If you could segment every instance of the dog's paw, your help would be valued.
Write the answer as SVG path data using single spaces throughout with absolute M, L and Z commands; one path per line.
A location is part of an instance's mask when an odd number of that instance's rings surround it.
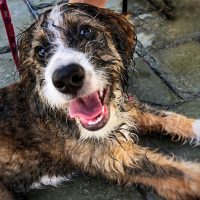
M 200 145 L 200 119 L 196 120 L 195 121 L 193 124 L 193 131 L 195 135 L 193 139 L 193 142 L 191 142 L 197 144 L 195 145 Z

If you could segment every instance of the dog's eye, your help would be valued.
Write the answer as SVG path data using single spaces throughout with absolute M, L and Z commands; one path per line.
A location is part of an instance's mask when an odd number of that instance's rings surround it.
M 83 38 L 90 39 L 93 37 L 93 32 L 91 28 L 87 27 L 81 27 L 79 31 L 79 35 Z
M 46 54 L 46 49 L 45 48 L 41 46 L 37 46 L 36 49 L 37 57 L 41 60 L 45 58 Z

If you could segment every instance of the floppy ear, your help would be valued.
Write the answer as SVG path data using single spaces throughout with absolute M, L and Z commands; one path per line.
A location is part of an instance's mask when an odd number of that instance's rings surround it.
M 25 61 L 28 55 L 31 48 L 31 42 L 33 38 L 33 32 L 35 28 L 35 22 L 33 22 L 26 30 L 21 33 L 18 39 L 17 45 L 18 43 L 18 48 L 19 60 L 20 64 Z
M 19 38 L 18 39 L 18 43 L 19 57 L 20 63 L 24 62 L 29 54 L 29 53 L 31 49 L 31 45 L 32 47 L 31 42 L 33 41 L 35 28 L 37 24 L 42 25 L 40 24 L 44 21 L 44 17 L 45 15 L 46 14 L 41 14 L 37 17 L 39 18 L 31 24 L 26 30 L 22 31 L 22 33 L 21 33 Z M 46 13 L 48 11 L 44 12 Z
M 40 14 L 38 18 L 38 20 L 34 21 L 28 28 L 21 33 L 18 39 L 18 43 L 17 41 L 18 47 L 19 65 L 19 71 L 22 76 L 24 76 L 28 71 L 31 66 L 29 57 L 30 58 L 31 57 L 30 53 L 32 48 L 32 42 L 33 40 L 36 27 L 36 25 L 40 24 L 43 20 L 43 14 Z
M 125 66 L 127 66 L 129 65 L 132 58 L 133 58 L 133 54 L 134 52 L 137 39 L 136 37 L 135 30 L 132 24 L 127 21 L 124 17 L 124 16 L 114 13 L 109 10 L 108 12 L 109 20 L 107 23 L 108 29 L 110 29 L 114 42 L 115 40 L 116 46 Z
M 35 22 L 34 22 L 24 31 L 20 34 L 17 42 L 18 48 L 19 64 L 19 72 L 21 76 L 24 76 L 26 73 L 27 69 L 26 64 L 25 64 L 28 58 L 29 58 L 29 54 L 31 50 L 31 42 L 33 39 L 33 34 L 35 27 Z

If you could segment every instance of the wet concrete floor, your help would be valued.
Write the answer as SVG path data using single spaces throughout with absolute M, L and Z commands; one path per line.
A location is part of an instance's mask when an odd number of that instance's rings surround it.
M 130 79 L 130 84 L 129 91 L 132 95 L 136 95 L 140 100 L 149 104 L 181 113 L 191 117 L 200 118 L 200 34 L 200 0 L 173 0 L 171 4 L 170 1 L 158 0 L 129 0 L 128 10 L 135 14 L 131 19 L 136 27 L 138 42 L 135 54 L 135 63 L 132 64 L 135 70 Z M 138 200 L 157 200 L 161 199 L 150 191 L 140 186 L 134 186 L 125 188 L 109 182 L 99 177 L 94 178 L 83 175 L 79 175 L 68 182 L 56 188 L 52 187 L 47 187 L 40 190 L 32 190 L 26 197 L 31 200 L 79 200 L 83 199 L 92 200 L 127 200 L 131 199 Z M 186 160 L 196 161 L 200 161 L 200 147 L 192 147 L 187 144 L 184 145 L 180 142 L 171 142 L 171 138 L 164 136 L 154 136 L 152 137 L 141 138 L 141 142 L 145 145 L 155 148 L 160 148 L 163 152 L 172 153 Z M 10 84 L 18 80 L 18 74 L 16 70 L 9 50 L 5 32 L 0 17 L 0 86 L 2 87 Z M 23 0 L 7 0 L 12 14 L 16 33 L 19 34 L 21 29 L 28 26 L 34 19 L 32 14 Z M 40 13 L 49 6 L 58 2 L 58 0 L 29 0 L 31 6 L 36 13 Z M 109 0 L 107 7 L 121 13 L 121 1 Z

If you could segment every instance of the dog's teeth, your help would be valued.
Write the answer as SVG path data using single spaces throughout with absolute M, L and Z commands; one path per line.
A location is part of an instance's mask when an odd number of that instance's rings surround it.
M 103 95 L 103 90 L 100 90 L 99 93 L 99 94 L 102 99 Z
M 102 120 L 103 116 L 103 114 L 102 114 L 94 121 L 90 121 L 89 120 L 88 125 L 92 125 L 96 124 Z
M 102 106 L 102 114 L 104 114 L 105 108 L 104 110 L 104 106 Z
M 88 125 L 92 125 L 97 124 L 95 122 L 91 121 L 90 122 L 89 120 Z
M 103 115 L 101 115 L 97 118 L 96 123 L 97 123 L 101 121 L 103 117 Z

